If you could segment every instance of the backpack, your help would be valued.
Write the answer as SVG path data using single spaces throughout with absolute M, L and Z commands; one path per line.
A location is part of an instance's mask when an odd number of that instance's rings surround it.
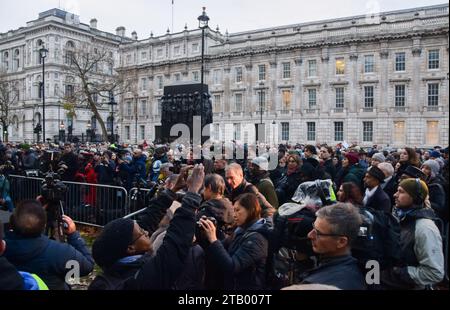
M 370 208 L 363 207 L 359 209 L 363 219 L 357 238 L 352 245 L 352 256 L 357 259 L 360 267 L 365 273 L 367 260 L 375 260 L 379 262 L 381 270 L 395 266 L 400 261 L 400 225 L 398 221 L 392 214 Z

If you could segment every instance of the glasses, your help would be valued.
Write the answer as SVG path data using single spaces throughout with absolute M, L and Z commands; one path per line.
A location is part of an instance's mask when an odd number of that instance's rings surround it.
M 139 226 L 139 236 L 132 240 L 133 241 L 129 244 L 131 245 L 133 244 L 138 240 L 145 235 L 148 236 L 148 232 Z
M 312 231 L 318 238 L 322 236 L 323 237 L 346 237 L 345 235 L 339 234 L 328 234 L 320 232 L 315 226 L 313 222 L 312 227 L 313 227 Z

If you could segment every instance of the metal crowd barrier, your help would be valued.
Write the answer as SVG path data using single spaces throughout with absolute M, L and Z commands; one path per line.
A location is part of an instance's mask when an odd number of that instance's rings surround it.
M 127 190 L 122 187 L 98 184 L 72 182 L 64 181 L 64 183 L 68 188 L 63 200 L 64 212 L 75 221 L 79 223 L 95 226 L 102 226 L 114 219 L 120 218 L 130 213 L 130 203 Z M 15 204 L 24 199 L 34 199 L 41 194 L 42 178 L 29 177 L 14 175 L 9 176 L 11 198 Z

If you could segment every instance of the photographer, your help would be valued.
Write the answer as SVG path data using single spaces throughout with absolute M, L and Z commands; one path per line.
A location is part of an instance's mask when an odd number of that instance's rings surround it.
M 47 223 L 47 218 L 45 210 L 39 202 L 35 200 L 25 200 L 18 205 L 11 217 L 11 223 L 12 231 L 8 232 L 5 239 L 8 245 L 4 256 L 18 269 L 37 274 L 47 284 L 49 288 L 59 290 L 68 289 L 69 287 L 65 281 L 65 277 L 68 271 L 66 265 L 68 261 L 73 260 L 79 263 L 80 276 L 85 276 L 93 270 L 94 262 L 91 255 L 88 250 L 84 241 L 76 230 L 75 224 L 68 216 L 63 216 L 63 220 L 68 225 L 64 232 L 67 237 L 67 243 L 61 243 L 50 239 L 43 234 Z
M 106 152 L 101 155 L 98 153 L 94 156 L 94 160 L 95 164 L 94 170 L 97 175 L 97 180 L 99 184 L 109 185 L 113 185 L 113 182 L 115 166 L 113 162 L 110 160 L 109 156 Z
M 78 157 L 73 152 L 72 147 L 70 143 L 66 143 L 64 146 L 64 150 L 63 154 L 60 159 L 60 163 L 63 162 L 68 167 L 64 171 L 61 177 L 63 181 L 74 181 L 75 177 L 76 174 L 79 169 Z
M 154 257 L 151 256 L 152 246 L 148 232 L 137 223 L 129 219 L 117 219 L 107 224 L 101 234 L 95 241 L 93 245 L 93 253 L 96 263 L 103 268 L 103 274 L 97 276 L 88 289 L 95 290 L 146 289 L 169 289 L 179 276 L 185 265 L 185 261 L 192 243 L 195 227 L 195 212 L 201 201 L 201 197 L 198 193 L 203 184 L 204 172 L 202 164 L 194 168 L 192 175 L 187 180 L 188 192 L 183 199 L 181 207 L 177 209 L 168 229 L 163 242 Z M 148 208 L 144 222 L 150 230 L 154 230 L 172 202 L 158 208 Z M 175 196 L 173 191 L 177 190 L 184 186 L 184 179 L 187 175 L 186 169 L 181 172 L 175 186 L 164 195 L 162 199 L 173 200 Z

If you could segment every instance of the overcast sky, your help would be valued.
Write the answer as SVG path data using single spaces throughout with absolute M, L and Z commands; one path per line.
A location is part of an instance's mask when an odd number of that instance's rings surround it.
M 80 16 L 81 22 L 88 24 L 91 18 L 95 17 L 98 21 L 98 29 L 114 33 L 117 26 L 124 26 L 129 37 L 133 29 L 137 31 L 139 39 L 144 39 L 149 37 L 151 30 L 156 36 L 165 34 L 168 27 L 172 32 L 179 32 L 183 30 L 185 24 L 191 29 L 198 27 L 197 17 L 201 14 L 203 5 L 210 19 L 210 27 L 215 29 L 218 24 L 222 33 L 227 29 L 231 33 L 325 19 L 369 14 L 379 11 L 387 11 L 445 3 L 445 0 L 311 0 L 307 1 L 303 0 L 173 0 L 173 31 L 172 26 L 172 0 L 25 0 L 0 0 L 0 33 L 25 26 L 27 21 L 37 19 L 39 13 L 52 8 L 61 8 Z

